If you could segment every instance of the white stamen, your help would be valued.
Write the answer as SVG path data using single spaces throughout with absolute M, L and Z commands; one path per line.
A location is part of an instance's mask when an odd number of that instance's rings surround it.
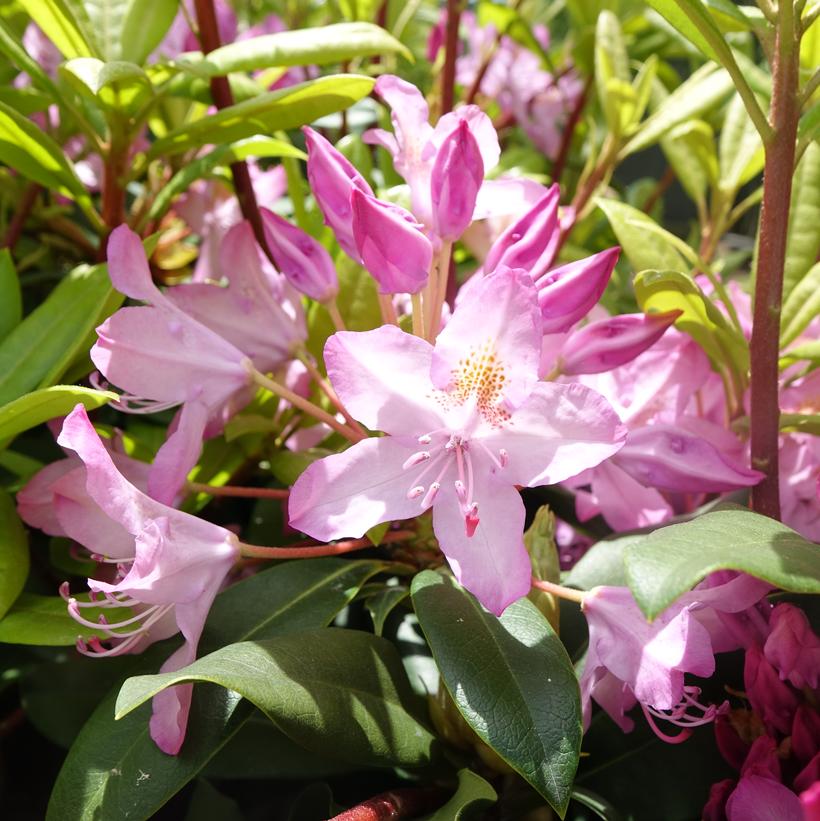
M 428 434 L 420 436 L 417 440 L 420 445 L 429 445 L 432 441 L 432 437 Z
M 467 495 L 465 486 L 463 482 L 459 479 L 454 481 L 456 492 L 459 502 L 463 505 L 465 505 L 467 501 Z
M 406 495 L 408 500 L 412 500 L 420 497 L 425 491 L 425 487 L 418 485 L 413 487 L 408 491 Z
M 426 507 L 430 506 L 433 502 L 440 488 L 440 482 L 433 482 L 430 486 L 421 503 L 421 507 Z
M 430 459 L 431 455 L 428 451 L 420 451 L 411 455 L 403 464 L 402 468 L 405 470 L 415 466 Z

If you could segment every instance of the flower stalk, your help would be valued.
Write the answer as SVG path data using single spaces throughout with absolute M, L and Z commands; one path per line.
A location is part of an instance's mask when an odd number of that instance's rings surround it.
M 583 606 L 587 593 L 533 577 L 532 582 L 533 587 L 551 594 L 556 597 L 575 602 Z
M 371 539 L 364 537 L 357 539 L 351 539 L 328 544 L 320 544 L 298 545 L 290 547 L 269 547 L 239 543 L 242 556 L 248 558 L 266 559 L 273 560 L 333 556 L 377 546 Z M 407 540 L 416 535 L 414 531 L 408 530 L 401 530 L 386 533 L 381 539 L 379 544 L 388 544 Z

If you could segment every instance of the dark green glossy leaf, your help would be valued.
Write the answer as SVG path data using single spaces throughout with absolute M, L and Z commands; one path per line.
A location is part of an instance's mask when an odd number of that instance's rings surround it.
M 4 491 L 0 491 L 0 620 L 4 617 L 20 594 L 27 579 L 29 567 L 29 552 L 27 536 L 16 510 L 12 497 Z
M 411 589 L 416 612 L 449 693 L 465 719 L 479 737 L 550 802 L 562 817 L 566 810 L 580 753 L 581 733 L 580 699 L 576 677 L 563 645 L 539 610 L 525 598 L 511 604 L 500 618 L 493 616 L 449 577 L 426 570 L 416 576 Z
M 282 635 L 268 640 L 231 644 L 174 673 L 130 678 L 124 683 L 117 700 L 117 718 L 121 718 L 166 687 L 185 682 L 210 682 L 240 694 L 264 712 L 285 734 L 316 754 L 335 749 L 349 763 L 370 766 L 420 766 L 429 763 L 434 737 L 407 709 L 411 694 L 396 651 L 389 642 L 358 630 L 322 629 Z
M 20 286 L 13 260 L 8 249 L 3 248 L 0 252 L 0 340 L 4 339 L 20 322 L 22 317 L 22 304 Z
M 252 705 L 222 688 L 195 688 L 186 742 L 177 758 L 162 754 L 147 734 L 150 708 L 146 705 L 118 722 L 113 719 L 118 686 L 99 705 L 77 738 L 58 777 L 50 800 L 48 819 L 59 821 L 68 818 L 84 821 L 101 818 L 148 819 L 207 764 L 256 713 Z M 384 566 L 379 562 L 324 558 L 279 564 L 229 588 L 215 599 L 200 646 L 202 654 L 231 642 L 267 638 L 289 632 L 325 626 L 354 598 L 363 583 Z M 171 652 L 166 648 L 153 648 L 133 673 L 154 672 Z M 139 778 L 145 772 L 150 778 Z
M 791 592 L 820 594 L 820 565 L 817 546 L 777 521 L 741 508 L 711 511 L 690 522 L 660 528 L 648 536 L 628 546 L 624 554 L 628 583 L 641 610 L 652 620 L 679 597 L 711 573 L 724 569 L 737 570 L 768 581 L 775 586 Z

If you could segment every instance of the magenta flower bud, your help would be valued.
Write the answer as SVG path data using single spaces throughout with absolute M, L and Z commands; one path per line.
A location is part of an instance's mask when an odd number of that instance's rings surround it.
M 655 424 L 631 430 L 626 443 L 613 461 L 641 484 L 663 491 L 690 493 L 722 492 L 755 485 L 763 478 L 764 474 L 733 462 L 708 441 L 673 425 Z
M 674 322 L 681 312 L 672 311 L 667 313 L 646 315 L 642 313 L 618 315 L 591 323 L 572 333 L 564 343 L 560 356 L 562 373 L 570 375 L 601 373 L 629 362 L 654 344 Z
M 261 208 L 266 240 L 277 267 L 295 289 L 309 297 L 320 302 L 325 302 L 333 298 L 338 292 L 338 277 L 330 255 L 318 241 L 291 223 L 267 209 Z
M 323 214 L 325 223 L 332 229 L 342 249 L 356 261 L 361 261 L 353 235 L 350 193 L 355 188 L 372 197 L 373 192 L 368 183 L 350 162 L 323 137 L 306 125 L 303 130 L 308 151 L 307 174 L 312 192 Z
M 432 244 L 422 232 L 411 214 L 398 206 L 388 204 L 363 193 L 357 188 L 352 188 L 351 203 L 353 215 L 352 226 L 356 249 L 364 266 L 379 284 L 379 291 L 384 294 L 401 293 L 417 293 L 427 282 L 433 254 Z
M 559 188 L 556 183 L 519 219 L 504 231 L 492 245 L 484 263 L 485 273 L 493 273 L 501 264 L 514 268 L 524 268 L 535 279 L 549 267 L 553 260 L 559 237 L 558 224 L 558 212 Z
M 438 150 L 431 174 L 431 194 L 433 209 L 433 220 L 435 232 L 444 240 L 452 242 L 458 239 L 472 221 L 478 192 L 484 177 L 484 165 L 479 146 L 466 120 L 461 119 L 456 127 L 449 133 Z
M 786 735 L 790 732 L 794 715 L 799 705 L 798 698 L 790 687 L 779 679 L 777 672 L 766 659 L 757 645 L 753 645 L 747 648 L 744 667 L 744 680 L 746 695 L 753 709 L 762 719 L 768 730 L 776 730 Z
M 597 302 L 603 293 L 614 269 L 620 253 L 620 247 L 614 247 L 597 254 L 565 265 L 548 272 L 536 280 L 536 286 L 538 290 L 538 301 L 542 316 L 544 334 L 550 334 L 565 331 L 586 315 Z
M 772 610 L 770 621 L 771 632 L 764 646 L 764 654 L 768 662 L 778 670 L 781 680 L 787 680 L 798 689 L 807 688 L 816 689 L 820 680 L 820 638 L 814 633 L 804 612 L 795 606 L 785 603 L 780 603 Z

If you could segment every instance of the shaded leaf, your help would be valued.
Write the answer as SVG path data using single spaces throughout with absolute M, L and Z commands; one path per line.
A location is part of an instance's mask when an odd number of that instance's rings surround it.
M 794 289 L 817 260 L 820 250 L 820 177 L 820 145 L 813 142 L 807 148 L 796 168 L 793 180 L 789 218 L 789 225 L 784 272 L 783 299 L 786 300 Z
M 0 622 L 12 606 L 20 594 L 27 579 L 29 568 L 29 552 L 27 536 L 17 512 L 12 497 L 4 491 L 0 491 Z
M 497 801 L 497 794 L 490 784 L 471 770 L 463 769 L 458 772 L 458 787 L 454 796 L 443 806 L 434 813 L 424 817 L 421 821 L 478 821 L 485 817 L 485 811 Z
M 4 339 L 20 322 L 22 317 L 22 302 L 19 279 L 9 249 L 0 249 L 0 340 Z

